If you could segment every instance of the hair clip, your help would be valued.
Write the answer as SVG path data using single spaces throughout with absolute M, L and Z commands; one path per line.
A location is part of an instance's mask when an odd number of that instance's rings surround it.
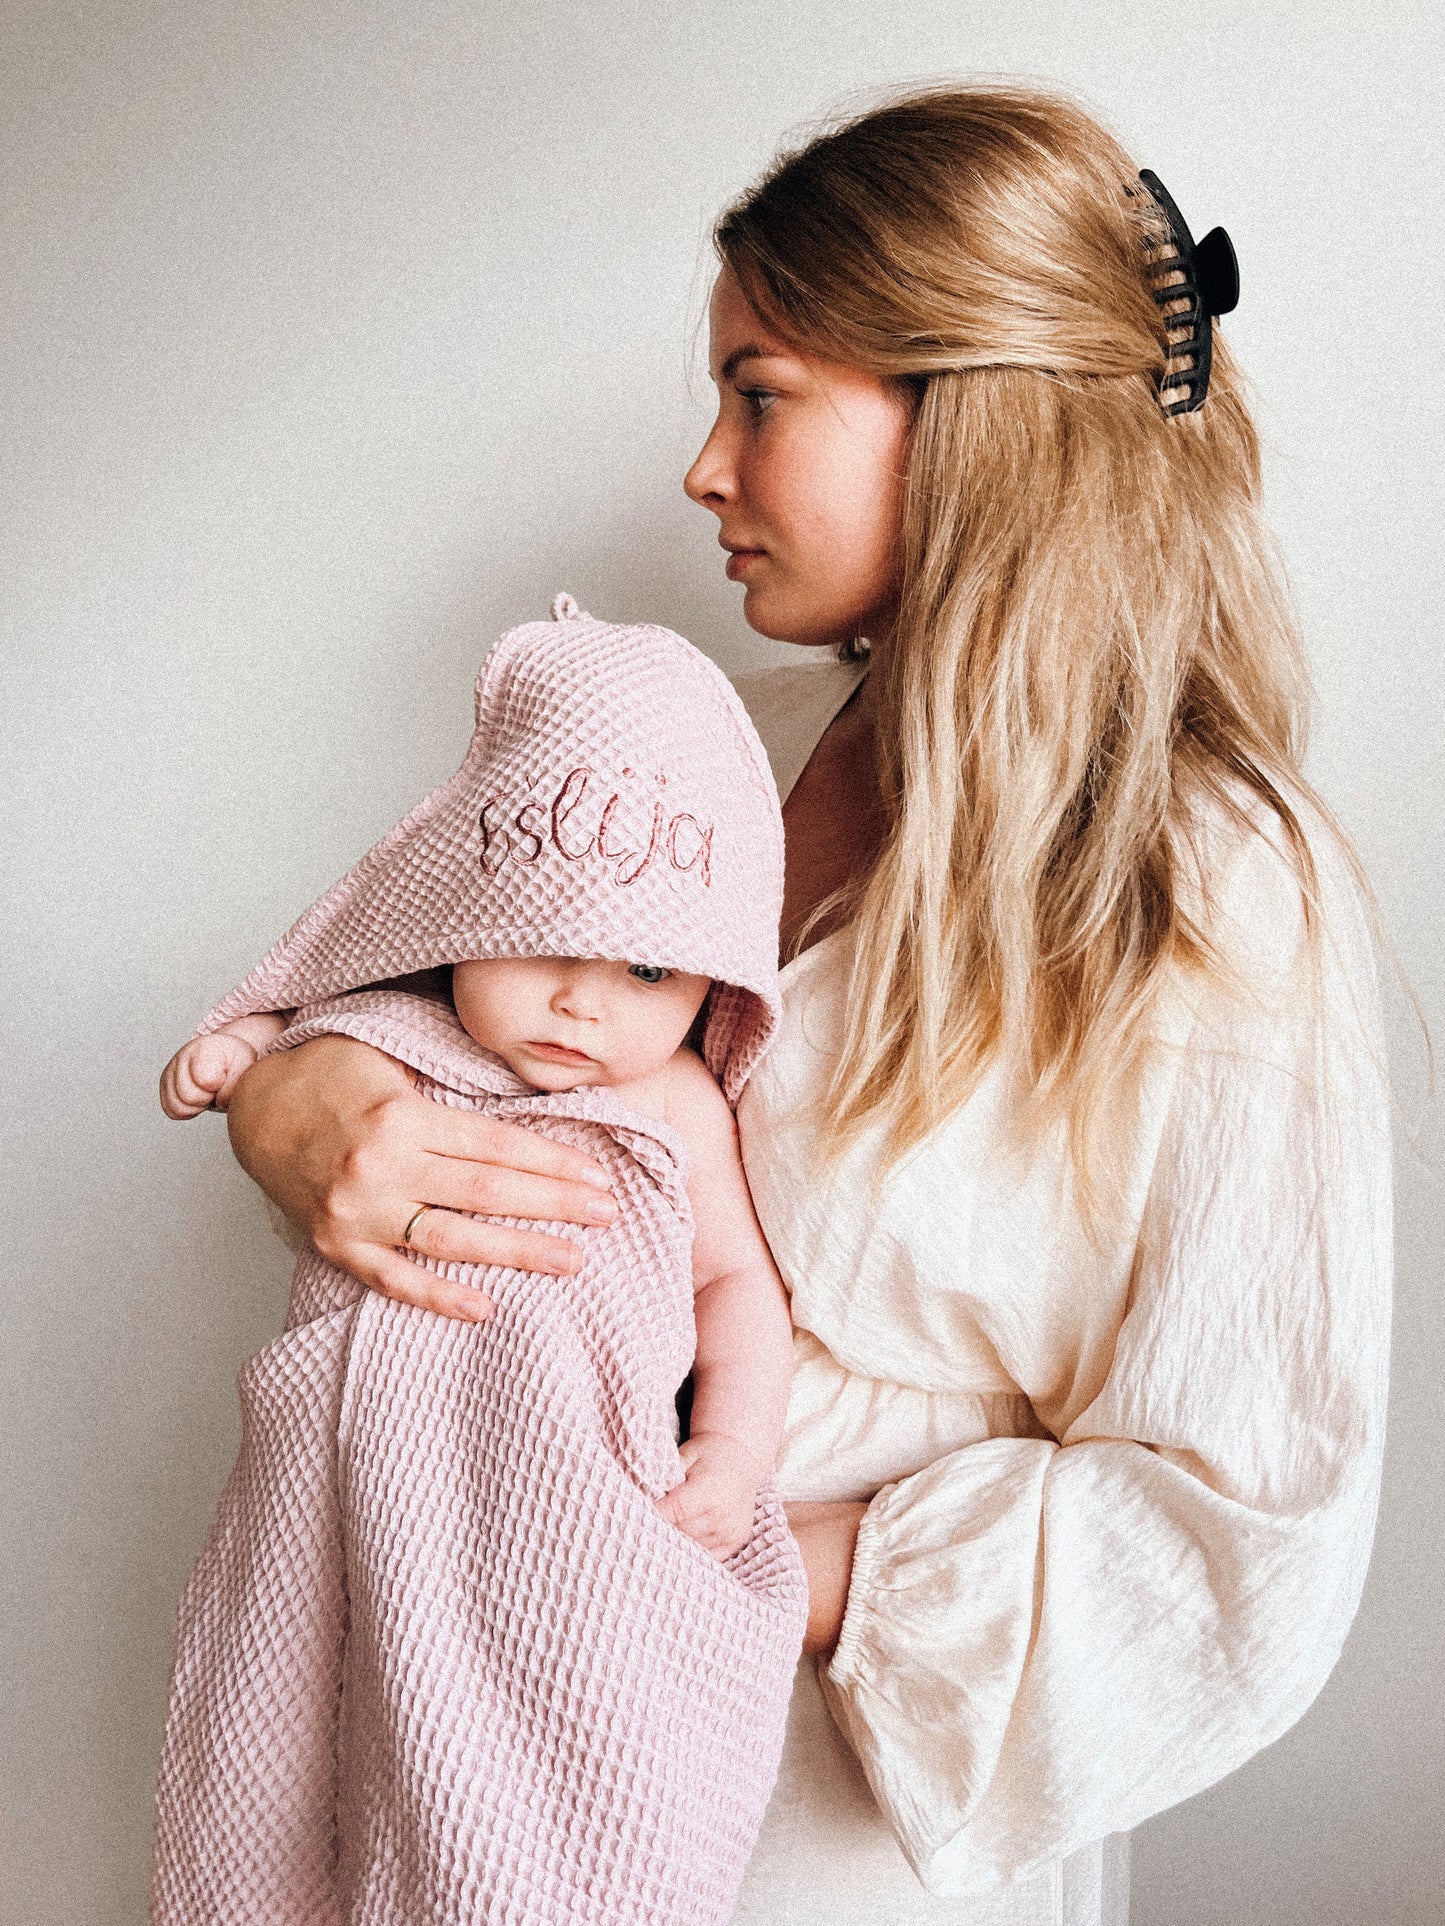
M 1214 228 L 1196 245 L 1178 208 L 1156 174 L 1144 168 L 1138 176 L 1168 221 L 1173 249 L 1163 249 L 1153 265 L 1160 274 L 1183 277 L 1155 284 L 1153 298 L 1166 312 L 1169 360 L 1157 383 L 1165 415 L 1170 416 L 1195 411 L 1205 402 L 1212 364 L 1212 316 L 1230 313 L 1238 303 L 1239 281 L 1237 260 L 1231 239 L 1222 225 Z M 1175 366 L 1186 359 L 1189 366 Z

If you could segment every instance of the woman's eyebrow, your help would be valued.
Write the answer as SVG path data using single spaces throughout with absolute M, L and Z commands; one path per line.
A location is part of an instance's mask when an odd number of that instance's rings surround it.
M 736 348 L 727 357 L 721 367 L 718 378 L 719 383 L 729 381 L 742 363 L 750 359 L 760 359 L 777 358 L 775 353 L 755 343 L 748 343 Z

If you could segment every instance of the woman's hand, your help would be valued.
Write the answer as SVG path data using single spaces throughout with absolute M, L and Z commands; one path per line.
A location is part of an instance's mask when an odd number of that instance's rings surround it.
M 599 1225 L 612 1222 L 617 1210 L 602 1167 L 583 1153 L 532 1130 L 430 1101 L 416 1092 L 403 1065 L 355 1039 L 329 1035 L 260 1060 L 243 1074 L 230 1099 L 228 1122 L 233 1149 L 244 1169 L 327 1258 L 382 1294 L 438 1313 L 480 1321 L 494 1308 L 477 1288 L 447 1280 L 408 1260 L 400 1248 L 404 1229 L 422 1204 L 432 1205 L 412 1232 L 411 1248 L 442 1262 L 501 1265 L 568 1276 L 581 1266 L 581 1251 L 572 1239 L 474 1221 L 461 1212 Z
M 863 1501 L 821 1501 L 785 1505 L 787 1520 L 801 1551 L 807 1575 L 809 1595 L 809 1613 L 803 1648 L 805 1654 L 822 1655 L 831 1653 L 837 1644 L 846 1607 L 859 1524 L 868 1507 Z

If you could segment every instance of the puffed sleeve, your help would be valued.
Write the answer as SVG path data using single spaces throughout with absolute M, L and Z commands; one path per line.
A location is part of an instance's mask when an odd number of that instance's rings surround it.
M 942 1896 L 981 1892 L 1199 1792 L 1282 1734 L 1308 1708 L 1333 1667 L 1358 1603 L 1372 1540 L 1383 1442 L 1391 1259 L 1389 1112 L 1371 935 L 1363 900 L 1338 850 L 1324 834 L 1313 839 L 1321 876 L 1324 938 L 1312 962 L 1297 888 L 1272 843 L 1258 835 L 1233 867 L 1227 893 L 1236 992 L 1196 1005 L 1151 1176 L 1128 1300 L 1107 1380 L 1058 1439 L 1001 1438 L 963 1448 L 879 1491 L 863 1516 L 841 1639 L 819 1682 L 908 1858 L 928 1890 Z

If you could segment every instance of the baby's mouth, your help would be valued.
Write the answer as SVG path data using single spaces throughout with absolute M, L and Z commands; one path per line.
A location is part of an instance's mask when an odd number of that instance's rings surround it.
M 535 1054 L 555 1062 L 574 1064 L 589 1064 L 597 1061 L 587 1054 L 559 1044 L 534 1040 L 527 1043 L 526 1048 Z

